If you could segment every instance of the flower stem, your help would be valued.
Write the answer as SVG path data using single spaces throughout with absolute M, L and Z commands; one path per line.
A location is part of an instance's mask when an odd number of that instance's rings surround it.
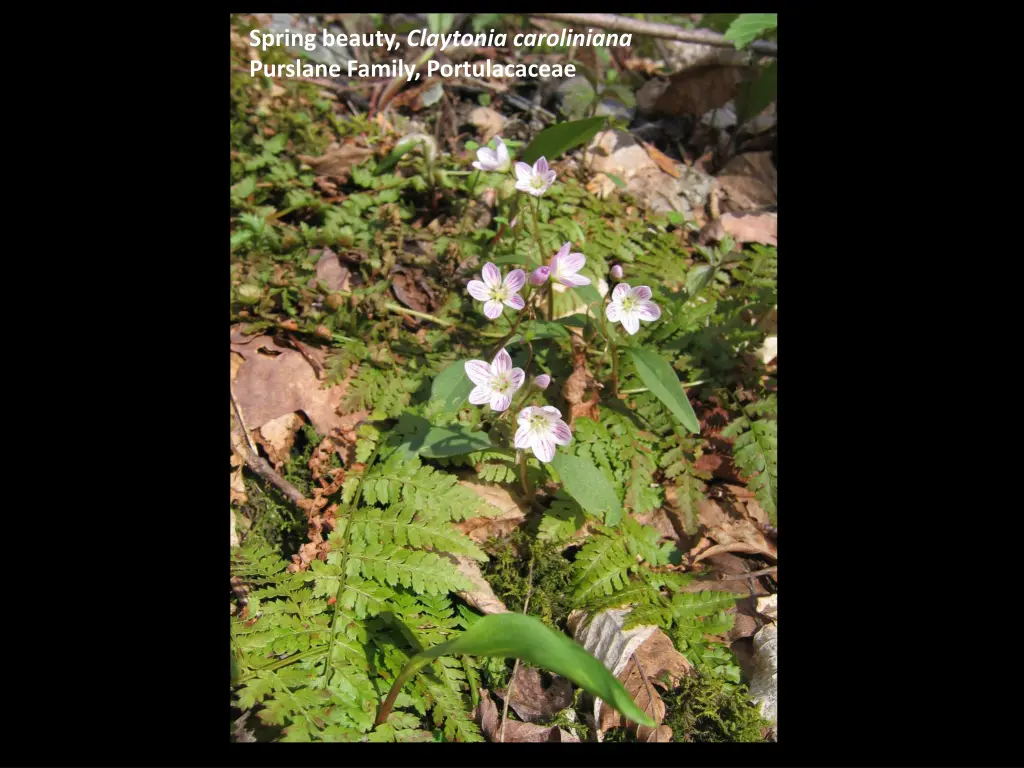
M 618 361 L 617 346 L 611 341 L 612 373 L 613 395 L 617 400 L 620 396 L 618 382 Z
M 529 481 L 527 473 L 527 458 L 525 452 L 519 451 L 520 461 L 520 472 L 521 482 L 525 496 L 526 501 L 532 505 L 534 498 L 534 491 Z
M 538 215 L 539 209 L 539 198 L 532 198 L 532 204 L 531 209 L 534 226 L 534 233 L 538 246 L 538 255 L 539 261 L 538 266 L 544 265 L 544 247 L 540 232 Z

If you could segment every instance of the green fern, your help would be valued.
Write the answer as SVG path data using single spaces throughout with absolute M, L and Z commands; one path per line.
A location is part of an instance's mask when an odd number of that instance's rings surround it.
M 746 408 L 749 412 L 765 417 L 752 421 L 746 414 L 732 421 L 722 432 L 723 436 L 736 438 L 733 444 L 733 456 L 738 467 L 751 478 L 748 485 L 758 502 L 768 515 L 773 525 L 777 525 L 777 397 L 772 395 Z

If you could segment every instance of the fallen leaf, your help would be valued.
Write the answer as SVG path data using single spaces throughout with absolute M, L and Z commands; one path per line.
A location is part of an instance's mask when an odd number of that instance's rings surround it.
M 655 104 L 655 112 L 670 115 L 688 115 L 698 118 L 711 110 L 722 107 L 737 95 L 740 83 L 752 74 L 747 67 L 713 64 L 708 64 L 678 72 L 669 78 L 669 84 Z
M 777 171 L 771 159 L 771 151 L 761 152 L 747 152 L 736 156 L 729 160 L 717 174 L 719 185 L 726 198 L 725 204 L 729 213 L 754 210 L 777 204 Z
M 392 289 L 395 296 L 402 304 L 417 311 L 429 313 L 433 310 L 436 303 L 431 286 L 425 278 L 425 274 L 422 269 L 412 268 L 400 268 L 393 271 L 391 277 Z
M 502 538 L 520 525 L 524 520 L 529 508 L 522 504 L 506 489 L 499 485 L 482 483 L 470 480 L 462 480 L 458 483 L 473 492 L 488 504 L 497 509 L 496 513 L 467 519 L 454 524 L 455 528 L 479 544 L 486 542 L 490 538 Z
M 316 277 L 309 280 L 309 287 L 315 287 L 316 283 L 321 280 L 325 282 L 329 291 L 350 291 L 350 280 L 351 274 L 349 269 L 341 264 L 339 256 L 329 248 L 324 248 L 319 257 L 316 266 Z M 315 250 L 310 255 L 315 255 Z
M 321 156 L 317 157 L 298 155 L 299 160 L 311 166 L 317 175 L 343 178 L 347 177 L 352 167 L 360 164 L 372 154 L 372 150 L 351 144 L 340 144 L 334 141 Z
M 579 742 L 579 738 L 556 726 L 547 727 L 525 722 L 510 720 L 506 720 L 504 736 L 504 742 Z M 480 699 L 479 715 L 481 728 L 490 741 L 496 742 L 500 741 L 501 727 L 501 714 L 486 689 L 479 689 Z
M 495 594 L 489 583 L 484 579 L 478 563 L 470 557 L 463 555 L 454 555 L 450 553 L 443 553 L 456 564 L 458 571 L 468 578 L 472 585 L 472 590 L 457 592 L 458 596 L 464 600 L 472 607 L 486 615 L 490 614 L 508 612 L 507 607 Z
M 268 422 L 253 432 L 253 438 L 263 446 L 271 462 L 276 468 L 288 460 L 294 443 L 296 434 L 304 423 L 301 417 L 296 413 L 289 413 Z
M 478 107 L 469 114 L 469 122 L 480 131 L 480 145 L 486 145 L 495 136 L 499 135 L 502 131 L 505 123 L 505 119 L 500 113 L 489 107 Z
M 616 184 L 604 173 L 597 173 L 586 185 L 587 191 L 603 200 L 607 199 L 616 189 Z
M 335 428 L 351 427 L 348 416 L 339 415 L 336 410 L 344 395 L 344 388 L 339 386 L 323 389 L 310 363 L 295 349 L 278 345 L 270 336 L 245 337 L 234 327 L 231 336 L 231 351 L 242 356 L 245 360 L 238 370 L 233 386 L 236 402 L 250 431 L 258 428 L 279 417 L 296 412 L 303 412 L 320 435 L 327 435 Z
M 740 505 L 730 506 L 734 511 L 733 515 L 728 514 L 716 500 L 706 498 L 698 502 L 699 520 L 704 529 L 704 537 L 690 552 L 693 564 L 712 555 L 727 552 L 736 552 L 752 554 L 761 554 L 777 561 L 777 547 L 765 536 L 760 527 L 750 516 L 745 507 L 741 511 L 736 508 Z M 710 539 L 718 544 L 705 548 Z
M 659 168 L 675 178 L 681 178 L 681 173 L 677 167 L 677 163 L 659 150 L 654 145 L 647 142 L 641 141 L 642 145 L 652 159 L 657 164 Z
M 509 705 L 520 719 L 527 722 L 536 722 L 540 720 L 550 720 L 560 711 L 572 705 L 574 698 L 573 686 L 570 681 L 557 675 L 546 689 L 542 683 L 542 675 L 537 668 L 520 665 L 515 675 L 512 695 Z M 504 699 L 506 695 L 506 689 L 500 689 L 495 692 Z
M 766 212 L 762 213 L 742 214 L 728 213 L 708 223 L 698 235 L 698 241 L 702 244 L 721 241 L 727 233 L 738 244 L 754 242 L 766 245 L 778 246 L 777 233 L 778 218 L 777 213 Z

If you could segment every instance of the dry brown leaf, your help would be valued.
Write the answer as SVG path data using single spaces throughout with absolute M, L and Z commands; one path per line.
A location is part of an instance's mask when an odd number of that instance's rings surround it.
M 341 264 L 339 256 L 329 248 L 324 248 L 320 255 L 316 265 L 316 277 L 309 280 L 309 286 L 313 288 L 320 279 L 325 282 L 329 291 L 350 291 L 350 280 L 351 274 L 349 269 Z M 314 250 L 310 255 L 316 255 Z
M 457 566 L 457 570 L 469 579 L 472 585 L 472 590 L 456 593 L 471 606 L 485 615 L 490 614 L 508 612 L 507 606 L 495 595 L 489 583 L 484 579 L 478 563 L 468 556 L 445 553 Z
M 507 720 L 505 727 L 504 742 L 578 742 L 579 738 L 556 726 L 547 727 L 519 721 Z M 486 689 L 479 689 L 480 699 L 479 715 L 481 727 L 486 737 L 493 742 L 500 741 L 501 723 L 501 714 Z
M 230 503 L 245 504 L 248 500 L 244 484 L 242 467 L 240 466 L 231 473 L 230 486 Z
M 231 352 L 240 354 L 245 360 L 237 372 L 233 385 L 236 402 L 249 429 L 253 430 L 281 416 L 299 411 L 305 414 L 318 433 L 328 435 L 332 429 L 350 427 L 350 416 L 340 416 L 336 410 L 344 394 L 344 387 L 321 388 L 321 384 L 309 362 L 294 348 L 280 346 L 269 336 L 245 337 L 235 327 L 231 337 Z
M 276 468 L 288 460 L 291 451 L 294 444 L 296 434 L 304 423 L 301 417 L 296 413 L 289 413 L 268 422 L 253 432 L 254 439 L 264 447 L 271 462 Z
M 704 537 L 690 553 L 694 564 L 712 555 L 727 552 L 735 552 L 753 554 L 761 554 L 777 561 L 777 547 L 765 536 L 757 522 L 752 519 L 745 508 L 737 514 L 729 515 L 716 500 L 705 498 L 698 502 L 699 518 L 704 529 Z M 710 539 L 718 543 L 705 549 Z
M 658 166 L 662 170 L 675 178 L 681 178 L 681 173 L 677 167 L 677 163 L 662 152 L 652 144 L 641 140 L 642 145 L 647 152 L 649 156 Z
M 505 123 L 505 118 L 499 113 L 489 107 L 478 107 L 471 112 L 469 116 L 469 122 L 477 128 L 480 133 L 480 145 L 487 145 L 493 137 L 501 133 Z
M 396 298 L 404 305 L 419 312 L 430 312 L 434 310 L 436 303 L 434 292 L 422 269 L 403 267 L 393 271 L 391 277 L 392 289 Z
M 670 638 L 660 629 L 656 629 L 630 656 L 625 667 L 618 677 L 639 707 L 660 724 L 665 714 L 665 706 L 656 688 L 668 689 L 660 678 L 666 675 L 672 688 L 677 685 L 681 677 L 692 673 L 692 667 L 685 657 L 676 650 Z M 627 727 L 635 730 L 640 741 L 660 740 L 664 733 L 629 721 L 620 713 L 610 707 L 603 707 L 600 715 L 598 731 L 603 732 L 616 727 Z
M 535 722 L 539 720 L 550 720 L 560 711 L 572 705 L 574 698 L 573 686 L 568 679 L 556 676 L 548 688 L 543 687 L 541 672 L 537 669 L 520 665 L 515 675 L 512 695 L 509 705 L 520 719 L 527 722 Z M 495 692 L 504 700 L 506 693 L 506 689 L 500 689 Z
M 513 530 L 521 525 L 528 511 L 528 507 L 522 504 L 506 489 L 500 485 L 486 484 L 471 480 L 460 480 L 459 484 L 470 490 L 491 506 L 500 511 L 496 514 L 488 514 L 484 516 L 470 518 L 454 524 L 455 528 L 479 544 L 486 542 L 490 537 L 502 538 Z
M 764 212 L 765 213 L 742 214 L 727 213 L 707 224 L 698 235 L 698 241 L 702 244 L 721 241 L 727 233 L 738 244 L 753 242 L 774 246 L 778 246 L 777 233 L 778 217 L 776 213 Z
M 605 173 L 597 173 L 586 185 L 587 191 L 603 200 L 607 199 L 616 189 L 616 185 Z
M 777 172 L 771 160 L 771 151 L 747 152 L 730 159 L 717 175 L 719 185 L 726 198 L 725 204 L 727 212 L 736 212 L 754 210 L 777 204 Z
M 660 113 L 671 115 L 687 115 L 699 117 L 711 110 L 722 107 L 737 95 L 740 84 L 748 74 L 748 68 L 737 66 L 710 64 L 691 68 L 673 75 L 669 79 L 669 85 L 655 103 L 655 110 Z
M 303 155 L 297 155 L 301 161 L 310 165 L 317 174 L 323 176 L 343 178 L 347 177 L 351 168 L 361 163 L 372 154 L 372 150 L 351 144 L 340 144 L 333 142 L 321 157 L 314 157 Z

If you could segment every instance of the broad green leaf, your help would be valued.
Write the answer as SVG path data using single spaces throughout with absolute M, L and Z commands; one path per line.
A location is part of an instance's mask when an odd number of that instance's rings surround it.
M 531 165 L 543 155 L 550 163 L 567 151 L 590 141 L 606 123 L 605 117 L 595 117 L 587 119 L 560 123 L 549 127 L 539 133 L 522 154 L 522 161 Z
M 579 295 L 581 299 L 589 305 L 591 303 L 603 301 L 602 297 L 592 283 L 591 285 L 577 286 L 572 289 Z
M 536 339 L 557 338 L 567 338 L 569 334 L 564 325 L 555 322 L 545 321 L 535 321 L 528 324 L 524 331 L 524 340 L 529 341 Z
M 427 433 L 418 451 L 420 455 L 429 458 L 439 458 L 447 456 L 459 455 L 476 451 L 485 450 L 491 447 L 491 442 L 487 433 L 480 431 L 472 431 L 469 427 L 462 425 L 454 425 L 445 427 L 431 427 Z
M 733 41 L 737 49 L 741 49 L 754 40 L 757 36 L 763 32 L 777 27 L 777 13 L 756 13 L 754 14 L 742 14 L 735 19 L 724 34 L 725 39 Z
M 699 433 L 699 423 L 685 392 L 672 367 L 656 353 L 646 349 L 636 347 L 629 349 L 637 370 L 638 375 L 651 392 L 657 396 L 683 425 L 692 432 Z
M 439 402 L 443 404 L 443 411 L 448 412 L 456 411 L 467 399 L 474 386 L 465 371 L 465 360 L 459 360 L 446 367 L 433 381 L 431 389 L 431 402 Z
M 557 452 L 550 465 L 557 471 L 564 490 L 571 496 L 587 511 L 603 519 L 606 525 L 613 526 L 622 519 L 622 508 L 614 489 L 599 469 L 588 460 L 567 454 Z
M 772 61 L 769 65 L 760 71 L 757 78 L 751 83 L 745 84 L 741 87 L 738 103 L 738 123 L 741 125 L 759 114 L 777 97 L 777 61 Z
M 248 176 L 231 188 L 231 198 L 241 200 L 247 197 L 255 191 L 256 185 L 256 176 Z
M 686 275 L 686 288 L 688 295 L 691 299 L 695 297 L 711 281 L 714 269 L 712 265 L 708 264 L 699 264 L 692 267 Z
M 518 658 L 532 665 L 565 677 L 591 694 L 599 698 L 631 720 L 653 728 L 656 723 L 640 709 L 623 686 L 600 661 L 568 637 L 548 627 L 536 618 L 516 613 L 499 613 L 483 617 L 455 639 L 436 646 L 414 657 L 413 662 L 460 654 L 509 658 Z

